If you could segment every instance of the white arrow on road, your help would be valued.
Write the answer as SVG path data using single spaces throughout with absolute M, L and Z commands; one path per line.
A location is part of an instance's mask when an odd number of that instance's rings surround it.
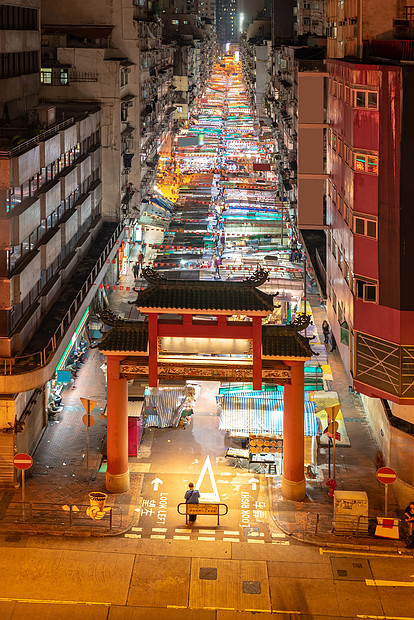
M 258 479 L 252 478 L 247 482 L 250 484 L 252 484 L 252 490 L 255 490 L 256 488 L 257 483 L 261 482 Z
M 157 491 L 160 484 L 161 484 L 162 486 L 163 482 L 161 479 L 157 478 L 150 483 L 154 485 L 154 491 Z

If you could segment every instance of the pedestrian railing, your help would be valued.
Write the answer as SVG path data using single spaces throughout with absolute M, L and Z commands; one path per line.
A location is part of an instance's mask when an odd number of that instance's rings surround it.
M 386 519 L 381 516 L 335 515 L 324 513 L 297 512 L 295 516 L 295 524 L 285 523 L 280 518 L 278 521 L 279 525 L 288 529 L 291 533 L 299 538 L 308 539 L 320 539 L 322 536 L 326 540 L 334 541 L 338 537 L 348 537 L 365 538 L 374 537 L 376 534 L 385 538 L 391 538 L 398 539 L 399 533 L 400 520 L 392 518 Z M 383 528 L 381 533 L 378 533 L 377 527 Z M 393 535 L 390 534 L 393 529 Z
M 97 532 L 117 532 L 123 529 L 123 515 L 121 506 L 108 506 L 105 513 L 102 512 L 102 518 L 92 518 L 86 513 L 91 505 L 75 504 L 69 504 L 65 505 L 52 503 L 11 501 L 4 509 L 0 504 L 0 531 L 2 527 L 8 528 L 13 525 L 19 525 L 19 531 L 32 531 L 48 529 L 48 531 L 63 531 L 67 530 Z

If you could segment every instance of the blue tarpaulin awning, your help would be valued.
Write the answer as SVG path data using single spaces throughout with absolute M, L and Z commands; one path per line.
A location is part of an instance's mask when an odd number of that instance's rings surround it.
M 159 197 L 152 196 L 149 201 L 164 209 L 171 213 L 173 209 L 173 205 L 174 204 L 169 201 Z
M 254 392 L 243 395 L 238 394 L 234 395 L 229 394 L 217 396 L 216 400 L 220 414 L 219 428 L 226 431 L 249 434 L 260 434 L 283 435 L 283 399 L 279 392 Z M 321 434 L 315 410 L 315 402 L 305 401 L 304 414 L 305 436 L 313 436 Z

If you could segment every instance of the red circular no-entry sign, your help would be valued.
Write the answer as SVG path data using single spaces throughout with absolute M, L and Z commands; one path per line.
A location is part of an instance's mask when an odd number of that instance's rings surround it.
M 33 460 L 31 456 L 25 453 L 19 453 L 14 456 L 13 462 L 14 466 L 18 469 L 23 470 L 29 469 L 33 464 Z
M 393 483 L 397 479 L 397 475 L 396 473 L 392 468 L 388 467 L 381 467 L 383 468 L 378 469 L 376 473 L 377 478 L 381 483 L 385 484 L 389 484 Z

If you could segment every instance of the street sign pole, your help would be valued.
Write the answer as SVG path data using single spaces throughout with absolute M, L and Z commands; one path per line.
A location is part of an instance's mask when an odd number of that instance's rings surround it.
M 389 516 L 388 515 L 388 484 L 385 484 L 385 517 Z
M 87 412 L 88 418 L 86 428 L 86 479 L 88 483 L 89 481 L 89 436 L 90 414 L 90 401 L 88 398 L 87 408 Z
M 80 399 L 84 408 L 86 412 L 86 416 L 83 416 L 83 421 L 86 426 L 86 481 L 89 482 L 89 427 L 94 425 L 95 421 L 91 416 L 92 409 L 96 406 L 97 402 L 83 397 L 80 398 Z

